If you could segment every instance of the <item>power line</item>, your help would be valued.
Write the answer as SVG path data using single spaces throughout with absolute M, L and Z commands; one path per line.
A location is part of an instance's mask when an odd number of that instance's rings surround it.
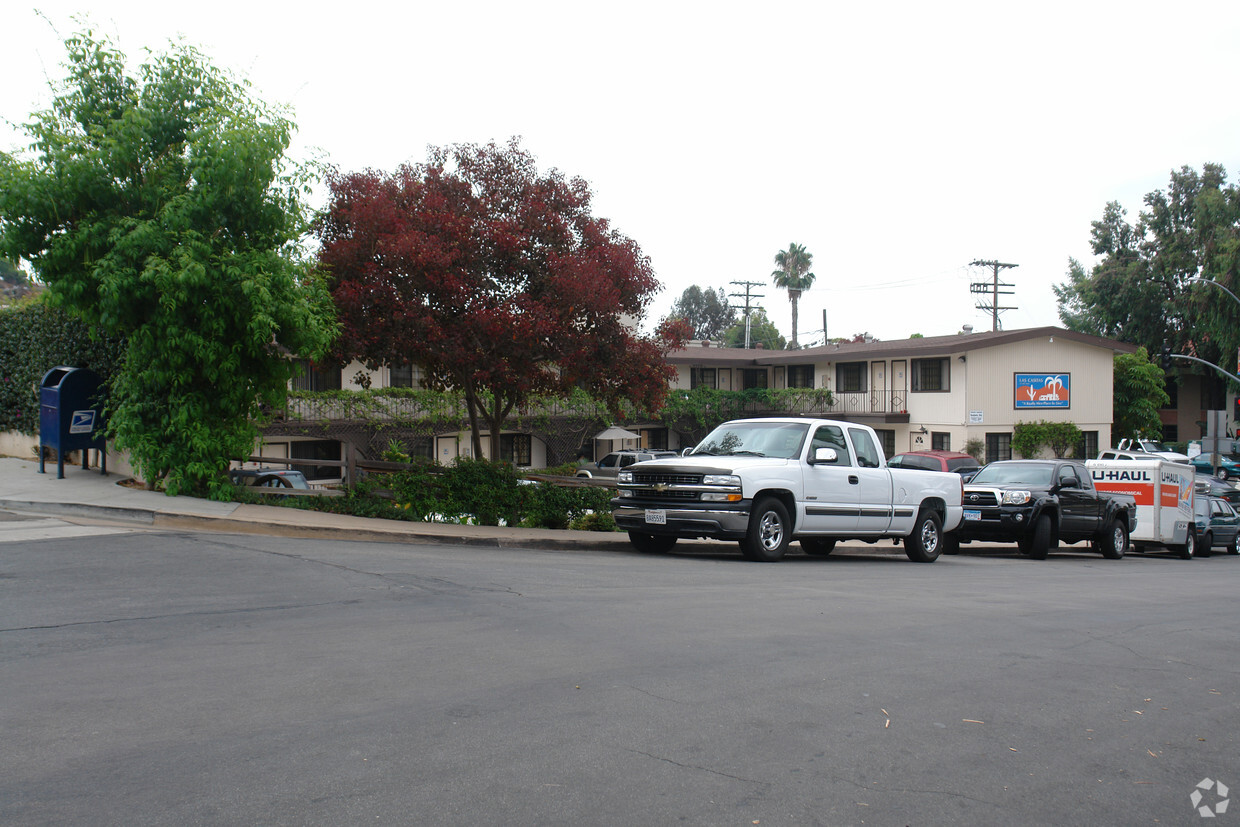
M 750 325 L 751 299 L 759 299 L 764 297 L 764 294 L 758 294 L 752 293 L 752 288 L 763 285 L 759 282 L 745 281 L 732 281 L 730 284 L 739 286 L 744 288 L 744 294 L 736 293 L 729 294 L 729 298 L 744 298 L 745 302 L 744 308 L 745 326 L 745 341 L 744 348 L 750 349 Z

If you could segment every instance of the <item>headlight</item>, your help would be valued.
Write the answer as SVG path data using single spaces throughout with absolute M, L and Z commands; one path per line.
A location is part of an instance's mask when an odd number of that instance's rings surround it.
M 632 471 L 620 471 L 618 474 L 618 483 L 633 483 L 633 476 Z
M 1005 491 L 1003 494 L 1002 503 L 1006 505 L 1022 505 L 1030 502 L 1032 496 L 1030 491 Z
M 733 475 L 705 475 L 703 478 L 703 484 L 720 486 L 741 487 L 741 482 L 739 476 Z
M 626 489 L 621 489 L 618 493 L 621 498 L 629 497 L 633 497 L 633 491 Z

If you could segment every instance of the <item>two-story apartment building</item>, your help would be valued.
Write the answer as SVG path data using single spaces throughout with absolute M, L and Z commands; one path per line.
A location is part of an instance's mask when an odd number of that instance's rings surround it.
M 818 403 L 812 411 L 752 409 L 744 415 L 812 413 L 869 424 L 880 433 L 887 454 L 927 448 L 962 450 L 973 439 L 984 445 L 986 461 L 1011 458 L 1011 436 L 1018 421 L 1070 421 L 1083 430 L 1087 456 L 1111 444 L 1113 358 L 1116 353 L 1136 351 L 1132 345 L 1052 327 L 840 344 L 794 351 L 719 348 L 699 341 L 668 355 L 677 372 L 671 392 L 687 392 L 703 386 L 719 390 L 806 388 L 830 390 L 830 404 Z M 539 430 L 516 420 L 495 452 L 485 436 L 483 452 L 534 469 L 573 460 L 583 444 L 599 456 L 618 448 L 683 448 L 701 435 L 652 421 L 617 423 L 640 435 L 640 444 L 592 441 L 592 436 L 608 423 L 581 424 L 580 417 L 562 417 L 563 426 L 577 428 L 569 437 L 557 432 L 554 412 Z M 418 367 L 383 367 L 373 372 L 356 363 L 341 370 L 307 372 L 296 385 L 304 389 L 418 387 Z M 340 459 L 340 434 L 320 427 L 317 433 L 305 423 L 285 423 L 268 434 L 263 454 L 308 459 Z M 405 444 L 410 451 L 446 463 L 469 452 L 469 431 L 453 430 L 423 434 Z M 321 413 L 305 418 L 321 421 Z

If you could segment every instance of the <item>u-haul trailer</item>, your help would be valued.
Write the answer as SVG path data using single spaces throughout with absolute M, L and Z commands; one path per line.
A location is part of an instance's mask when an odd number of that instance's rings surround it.
M 1149 546 L 1162 546 L 1177 552 L 1187 560 L 1195 554 L 1194 493 L 1195 469 L 1190 465 L 1158 459 L 1090 460 L 1085 462 L 1097 490 L 1132 495 L 1137 503 L 1137 524 L 1129 536 L 1135 551 L 1144 551 Z

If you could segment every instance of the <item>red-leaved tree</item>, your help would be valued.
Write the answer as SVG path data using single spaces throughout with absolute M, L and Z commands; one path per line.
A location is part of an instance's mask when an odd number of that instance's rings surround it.
M 666 324 L 651 338 L 629 326 L 642 318 L 658 286 L 649 262 L 636 243 L 591 214 L 591 193 L 584 179 L 567 179 L 555 170 L 539 174 L 534 158 L 513 139 L 507 146 L 463 144 L 432 149 L 425 164 L 400 167 L 393 175 L 377 171 L 330 174 L 331 204 L 317 226 L 321 262 L 326 268 L 342 326 L 337 355 L 342 363 L 355 358 L 369 365 L 414 363 L 424 367 L 430 386 L 458 388 L 466 398 L 475 456 L 481 456 L 482 423 L 497 446 L 505 417 L 533 395 L 559 395 L 581 386 L 616 412 L 624 400 L 650 412 L 662 405 L 673 370 L 664 357 L 687 337 L 682 325 Z

